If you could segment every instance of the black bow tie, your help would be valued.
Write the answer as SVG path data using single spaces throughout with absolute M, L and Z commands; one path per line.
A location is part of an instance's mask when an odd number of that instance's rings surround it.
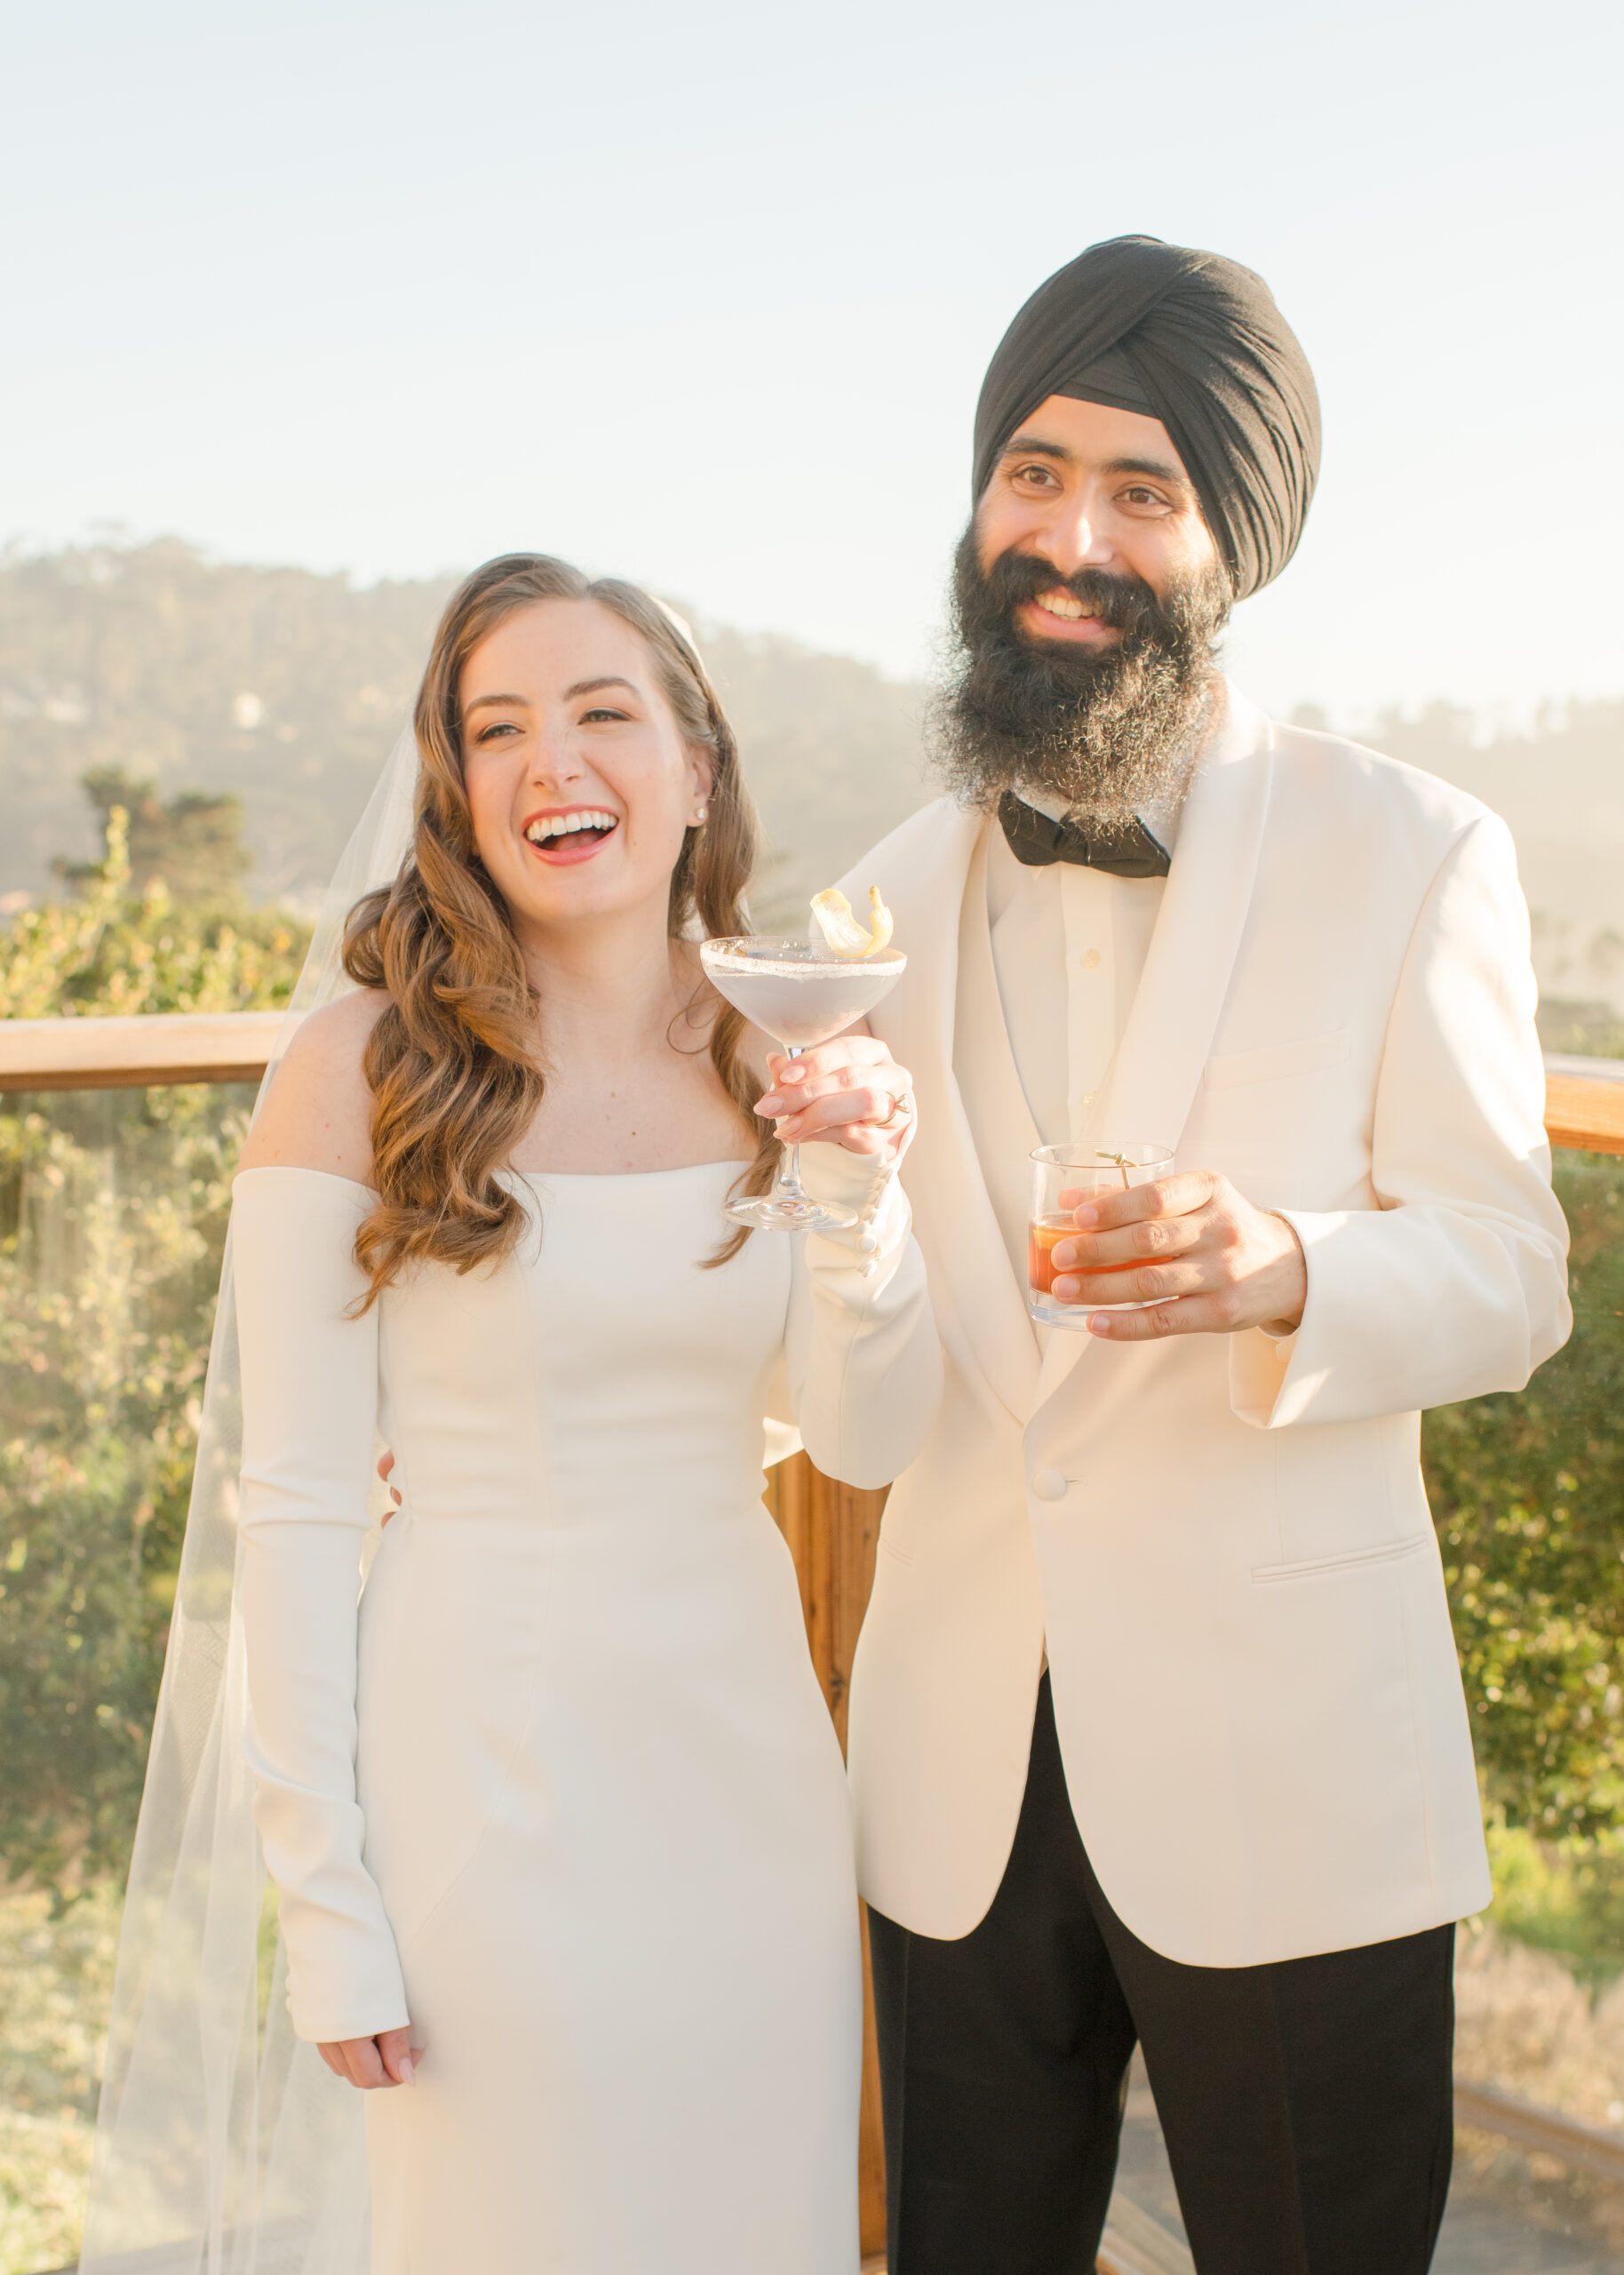
M 1003 832 L 1015 858 L 1025 866 L 1047 866 L 1058 860 L 1086 866 L 1113 875 L 1138 879 L 1168 875 L 1171 859 L 1166 850 L 1137 818 L 1113 825 L 1095 824 L 1087 829 L 1071 821 L 1055 821 L 1007 791 L 1000 798 L 998 811 Z

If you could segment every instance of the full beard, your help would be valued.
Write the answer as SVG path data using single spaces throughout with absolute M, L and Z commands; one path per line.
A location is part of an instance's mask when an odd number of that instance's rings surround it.
M 1198 720 L 1217 667 L 1214 642 L 1230 613 L 1229 586 L 1216 564 L 1173 581 L 1163 597 L 1138 579 L 1088 569 L 1063 578 L 1038 555 L 1008 551 L 983 571 L 973 521 L 956 549 L 952 593 L 953 665 L 932 706 L 932 741 L 935 769 L 964 802 L 988 808 L 1017 786 L 1051 797 L 1103 824 L 1127 822 L 1142 805 L 1177 800 L 1187 779 Z M 1023 603 L 1063 588 L 1122 635 L 1105 648 L 1030 639 L 1017 626 L 1015 611 Z

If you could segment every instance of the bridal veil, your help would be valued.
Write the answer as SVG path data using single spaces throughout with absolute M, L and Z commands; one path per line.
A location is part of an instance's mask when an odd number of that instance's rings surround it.
M 174 1612 L 128 1888 L 80 2271 L 86 2275 L 366 2275 L 370 2245 L 362 2095 L 328 2071 L 314 2046 L 297 2041 L 289 2024 L 274 1908 L 253 1818 L 251 1783 L 243 1751 L 247 1695 L 243 1633 L 235 1600 L 241 1401 L 230 1238 L 226 1248 Z M 411 840 L 418 751 L 410 728 L 398 740 L 328 890 L 305 965 L 265 1077 L 267 1086 L 299 1018 L 348 989 L 339 957 L 346 916 L 360 895 L 394 878 Z

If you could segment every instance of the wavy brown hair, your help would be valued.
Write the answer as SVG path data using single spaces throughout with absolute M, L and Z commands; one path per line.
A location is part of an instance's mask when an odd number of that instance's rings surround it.
M 744 898 L 757 853 L 759 826 L 741 775 L 735 735 L 697 654 L 665 611 L 641 588 L 617 579 L 593 579 L 551 555 L 502 555 L 471 573 L 450 599 L 437 631 L 414 712 L 419 759 L 412 845 L 394 883 L 366 895 L 351 913 L 342 957 L 351 978 L 389 997 L 367 1041 L 362 1066 L 374 1098 L 370 1136 L 378 1204 L 359 1227 L 354 1253 L 370 1277 L 367 1305 L 410 1264 L 430 1259 L 465 1272 L 510 1252 L 527 1222 L 522 1204 L 500 1177 L 538 1111 L 546 1082 L 538 1050 L 545 1006 L 527 976 L 509 910 L 477 853 L 464 776 L 460 680 L 469 654 L 510 613 L 542 600 L 594 601 L 641 635 L 683 740 L 707 755 L 712 773 L 706 822 L 689 828 L 669 885 L 670 937 L 733 935 L 749 930 Z M 754 1082 L 738 1050 L 744 1021 L 701 980 L 677 1022 L 697 1034 L 708 1025 L 709 1056 L 745 1128 L 754 1129 Z M 763 1192 L 770 1182 L 777 1144 L 768 1125 L 738 1188 Z M 710 1260 L 724 1262 L 747 1236 L 743 1227 Z

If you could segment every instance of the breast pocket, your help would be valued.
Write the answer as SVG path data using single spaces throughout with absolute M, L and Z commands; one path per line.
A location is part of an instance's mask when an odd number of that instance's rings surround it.
M 1243 1195 L 1259 1208 L 1275 1210 L 1313 1204 L 1307 1178 L 1313 1177 L 1315 1191 L 1324 1185 L 1325 1165 L 1362 1146 L 1363 1115 L 1348 1086 L 1351 1050 L 1350 1030 L 1344 1027 L 1251 1050 L 1216 1054 L 1207 1061 L 1179 1153 L 1181 1166 L 1222 1169 Z M 1348 1180 L 1341 1171 L 1332 1191 Z
M 1207 1092 L 1272 1082 L 1323 1071 L 1347 1061 L 1350 1050 L 1349 1030 L 1342 1027 L 1325 1034 L 1250 1051 L 1216 1055 L 1207 1061 L 1203 1073 L 1203 1087 Z

